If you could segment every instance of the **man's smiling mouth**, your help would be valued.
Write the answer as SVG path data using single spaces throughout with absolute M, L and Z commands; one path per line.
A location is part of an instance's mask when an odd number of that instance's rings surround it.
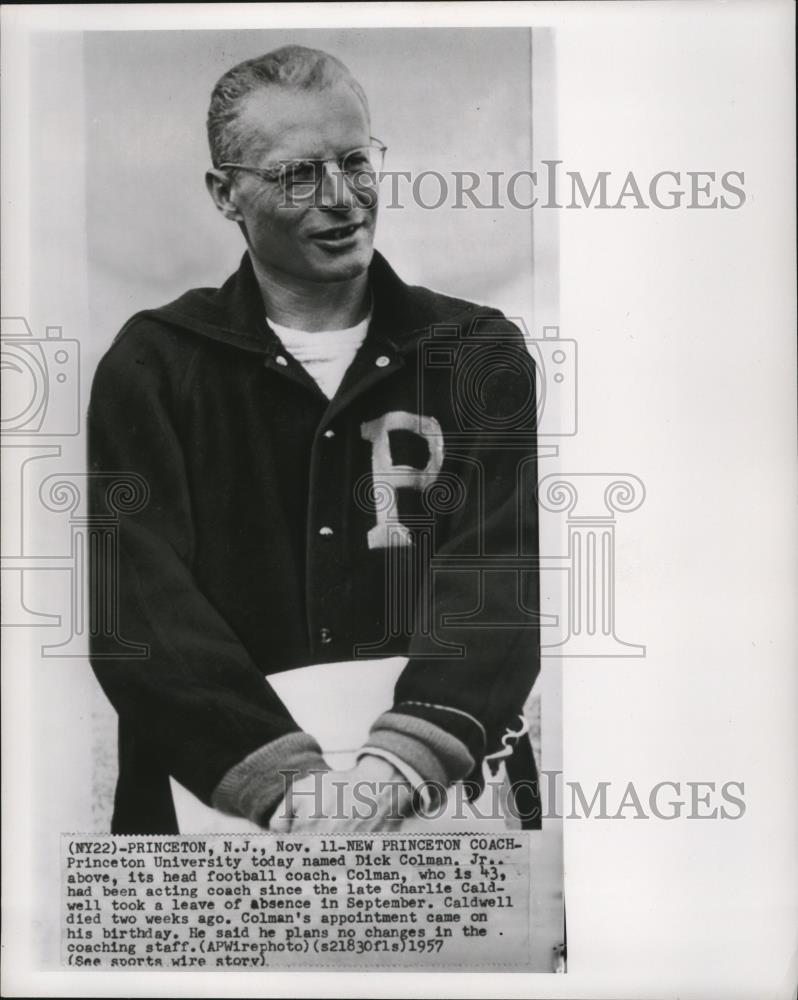
M 334 227 L 311 234 L 311 238 L 320 242 L 333 243 L 348 239 L 356 233 L 363 226 L 362 222 L 342 226 Z

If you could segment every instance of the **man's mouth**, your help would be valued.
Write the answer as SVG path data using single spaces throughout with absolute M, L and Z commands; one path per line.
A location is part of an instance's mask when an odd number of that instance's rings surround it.
M 329 243 L 337 243 L 348 239 L 353 236 L 363 226 L 362 222 L 334 227 L 316 232 L 311 234 L 311 238 L 320 242 Z

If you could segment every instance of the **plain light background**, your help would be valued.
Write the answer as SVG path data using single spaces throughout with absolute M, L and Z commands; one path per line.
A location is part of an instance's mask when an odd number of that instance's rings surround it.
M 561 328 L 580 342 L 582 374 L 580 435 L 563 449 L 563 466 L 579 472 L 627 471 L 643 478 L 647 502 L 619 528 L 617 597 L 620 635 L 648 645 L 645 661 L 575 661 L 563 663 L 565 776 L 589 787 L 600 779 L 647 788 L 662 780 L 745 780 L 747 812 L 739 821 L 565 821 L 569 962 L 568 976 L 417 977 L 410 975 L 357 979 L 323 976 L 224 977 L 26 976 L 29 991 L 171 993 L 176 995 L 357 994 L 424 995 L 697 998 L 792 998 L 797 978 L 795 906 L 798 772 L 795 608 L 795 386 L 794 11 L 786 2 L 696 3 L 451 6 L 387 5 L 195 10 L 192 26 L 312 18 L 338 24 L 424 18 L 426 23 L 529 22 L 556 27 L 559 105 L 559 154 L 571 169 L 627 171 L 744 169 L 748 202 L 740 212 L 561 212 Z M 12 257 L 6 249 L 6 299 L 11 288 L 15 312 L 29 310 L 32 264 L 24 169 L 12 173 L 14 199 L 3 204 L 16 223 Z M 24 760 L 6 766 L 7 792 L 15 806 L 14 843 L 25 843 L 27 812 Z M 121 12 L 91 14 L 112 28 L 133 17 L 163 28 L 166 16 L 185 29 L 186 11 Z M 17 747 L 27 745 L 37 707 L 14 685 Z M 18 872 L 12 899 L 24 899 L 25 872 Z M 27 123 L 14 121 L 13 140 L 24 140 Z M 20 57 L 5 62 L 13 80 Z M 30 969 L 22 946 L 17 969 Z

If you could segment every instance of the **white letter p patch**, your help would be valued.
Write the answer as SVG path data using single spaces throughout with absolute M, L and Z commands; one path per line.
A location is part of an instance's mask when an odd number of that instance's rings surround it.
M 444 453 L 442 430 L 438 421 L 434 418 L 402 411 L 393 411 L 361 425 L 361 437 L 372 444 L 372 478 L 375 501 L 377 524 L 368 531 L 368 546 L 371 549 L 413 545 L 410 530 L 397 519 L 397 488 L 412 488 L 423 490 L 436 480 L 441 469 Z M 389 433 L 398 430 L 413 433 L 425 440 L 430 455 L 423 469 L 405 465 L 395 465 L 392 460 Z

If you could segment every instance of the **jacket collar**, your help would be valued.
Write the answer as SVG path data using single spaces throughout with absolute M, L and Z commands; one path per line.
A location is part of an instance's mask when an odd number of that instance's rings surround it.
M 192 290 L 166 306 L 140 314 L 154 316 L 171 324 L 236 347 L 268 355 L 275 355 L 281 349 L 279 340 L 266 322 L 265 309 L 248 251 L 243 257 L 238 270 L 218 289 L 202 288 Z M 375 251 L 369 270 L 374 309 L 368 336 L 369 341 L 380 341 L 392 353 L 402 353 L 414 344 L 420 332 L 437 323 L 454 323 L 478 309 L 470 303 L 440 295 L 418 286 L 409 286 L 401 280 L 381 254 Z

